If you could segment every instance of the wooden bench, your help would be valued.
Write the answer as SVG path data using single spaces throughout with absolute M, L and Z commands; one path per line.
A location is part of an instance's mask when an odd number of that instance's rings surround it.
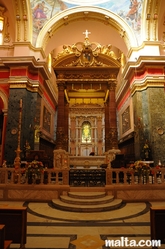
M 151 236 L 151 240 L 161 240 L 161 244 L 165 244 L 165 212 L 165 207 L 161 206 L 163 207 L 150 207 L 150 222 Z M 152 248 L 156 248 L 158 247 L 154 247 Z
M 5 225 L 1 225 L 0 223 L 0 249 L 6 249 L 10 248 L 10 244 L 12 243 L 12 240 L 5 240 Z
M 12 241 L 13 244 L 20 244 L 20 248 L 25 248 L 27 232 L 27 208 L 25 207 L 19 207 L 21 208 L 15 207 L 0 207 L 0 222 L 5 225 L 5 240 Z M 6 242 L 6 246 L 8 246 L 8 242 Z

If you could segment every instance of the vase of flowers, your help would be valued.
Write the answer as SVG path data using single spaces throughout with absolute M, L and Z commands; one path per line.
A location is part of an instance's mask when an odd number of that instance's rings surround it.
M 45 173 L 44 172 L 44 167 L 42 162 L 34 160 L 35 161 L 29 162 L 27 163 L 26 168 L 26 176 L 28 180 L 28 184 L 30 184 L 34 183 L 39 184 L 41 179 L 41 174 Z
M 139 183 L 141 177 L 141 179 L 143 184 L 146 184 L 149 177 L 149 175 L 151 171 L 150 165 L 146 163 L 144 162 L 146 161 L 136 161 L 135 163 L 130 165 L 129 169 L 133 174 L 134 172 L 135 183 Z

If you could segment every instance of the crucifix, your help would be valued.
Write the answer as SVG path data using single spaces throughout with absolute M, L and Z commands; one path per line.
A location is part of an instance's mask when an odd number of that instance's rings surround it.
M 85 38 L 89 38 L 88 35 L 92 33 L 87 30 L 84 32 L 83 33 L 85 36 Z

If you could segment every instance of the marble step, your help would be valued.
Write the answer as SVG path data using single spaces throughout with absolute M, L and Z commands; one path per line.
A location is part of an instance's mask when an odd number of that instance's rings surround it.
M 65 202 L 66 203 L 74 204 L 79 205 L 96 205 L 108 203 L 112 202 L 114 200 L 114 196 L 108 196 L 107 194 L 107 196 L 92 198 L 81 198 L 81 196 L 73 197 L 75 198 L 68 196 L 60 196 L 61 201 Z
M 91 205 L 84 205 L 72 204 L 66 203 L 62 201 L 59 199 L 53 199 L 52 201 L 52 205 L 56 208 L 62 210 L 73 212 L 100 212 L 112 210 L 119 208 L 122 204 L 122 199 L 114 199 L 112 202 L 103 204 Z
M 68 192 L 68 196 L 74 198 L 87 199 L 91 199 L 105 197 L 106 195 L 106 193 L 104 192 Z

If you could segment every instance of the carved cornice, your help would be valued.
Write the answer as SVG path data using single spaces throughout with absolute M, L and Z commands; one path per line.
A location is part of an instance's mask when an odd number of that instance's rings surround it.
M 14 67 L 12 66 L 17 67 L 28 66 L 32 70 L 36 70 L 36 71 L 41 73 L 45 80 L 48 80 L 51 76 L 51 75 L 48 69 L 47 64 L 48 63 L 42 62 L 38 62 L 35 58 L 34 56 L 21 57 L 19 56 L 17 57 L 3 57 L 1 60 L 1 61 L 5 66 Z
M 130 95 L 130 88 L 132 96 L 136 91 L 141 91 L 148 88 L 149 87 L 159 87 L 163 86 L 161 82 L 164 82 L 164 65 L 163 60 L 164 62 L 164 57 L 162 56 L 151 56 L 153 57 L 145 56 L 140 56 L 136 62 L 128 62 L 123 75 L 123 81 L 119 88 L 117 90 L 116 96 L 117 104 L 118 104 L 122 101 L 123 97 L 127 95 L 128 98 Z M 158 73 L 151 73 L 153 69 L 158 71 Z
M 143 70 L 143 68 L 151 67 L 156 65 L 156 67 L 164 67 L 164 56 L 139 56 L 138 60 L 134 62 L 127 62 L 127 64 L 124 70 L 123 74 L 123 78 L 126 80 L 131 78 L 135 73 L 136 70 L 136 74 L 139 70 Z
M 135 83 L 131 86 L 131 94 L 132 96 L 136 93 L 134 92 L 146 90 L 148 88 L 164 88 L 165 80 L 163 76 L 163 79 L 157 79 L 157 77 L 154 79 L 145 79 L 144 81 L 140 81 L 140 80 Z
M 101 80 L 106 80 L 106 81 L 110 79 L 112 75 L 106 74 L 99 73 L 101 74 L 95 73 L 88 73 L 88 74 L 84 72 L 84 74 L 71 74 L 67 73 L 69 74 L 66 73 L 64 76 L 64 79 L 67 79 L 67 81 L 71 81 L 77 79 L 82 80 L 80 79 L 85 80 L 89 80 L 91 79 L 93 81 L 99 79 L 97 80 L 103 79 Z
M 18 89 L 23 88 L 21 89 L 25 88 L 30 91 L 33 92 L 38 92 L 41 96 L 43 92 L 43 90 L 41 84 L 39 84 L 39 82 L 34 81 L 30 80 L 25 77 L 18 78 L 16 77 L 10 77 L 10 80 L 9 78 L 8 83 L 10 83 L 10 88 Z
M 89 115 L 98 114 L 96 115 L 103 114 L 104 114 L 105 108 L 104 110 L 104 106 L 96 105 L 97 104 L 84 105 L 86 104 L 82 105 L 76 104 L 77 105 L 72 105 L 69 109 L 71 114 L 78 116 L 84 115 L 84 114 Z M 87 118 L 85 117 L 81 117 L 85 119 Z

